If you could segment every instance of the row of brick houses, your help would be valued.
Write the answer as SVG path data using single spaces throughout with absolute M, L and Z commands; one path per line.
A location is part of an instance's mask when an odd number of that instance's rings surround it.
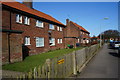
M 86 40 L 88 44 L 89 35 L 90 33 L 81 26 L 67 19 L 66 21 L 66 25 L 63 24 L 51 16 L 39 11 L 35 10 L 32 6 L 32 2 L 25 2 L 21 3 L 11 0 L 13 2 L 1 2 L 2 4 L 2 27 L 0 28 L 0 32 L 2 35 L 2 60 L 3 64 L 11 63 L 15 62 L 22 61 L 26 56 L 33 55 L 49 51 L 50 50 L 52 50 L 66 48 L 68 44 L 73 45 L 76 47 L 76 43 L 82 44 L 80 43 L 87 43 L 85 42 Z M 6 1 L 8 0 L 3 0 Z

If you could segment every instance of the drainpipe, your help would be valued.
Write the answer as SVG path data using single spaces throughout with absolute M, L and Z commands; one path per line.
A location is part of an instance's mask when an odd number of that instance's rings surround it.
M 10 32 L 8 32 L 8 51 L 9 49 L 8 54 L 9 52 L 8 57 L 8 62 L 11 63 L 10 58 Z M 10 12 L 10 31 L 11 29 L 12 24 L 11 21 L 11 10 Z

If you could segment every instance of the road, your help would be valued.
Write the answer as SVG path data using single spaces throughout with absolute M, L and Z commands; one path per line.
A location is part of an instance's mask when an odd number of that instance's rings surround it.
M 107 44 L 106 44 L 104 45 L 103 46 L 103 47 L 97 54 L 88 64 L 83 70 L 80 75 L 77 76 L 77 78 L 118 78 L 118 60 L 119 58 L 117 54 L 118 51 L 114 49 L 109 49 Z

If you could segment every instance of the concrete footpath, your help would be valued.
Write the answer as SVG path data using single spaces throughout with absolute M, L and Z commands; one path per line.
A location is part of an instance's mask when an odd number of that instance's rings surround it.
M 13 71 L 6 70 L 2 70 L 2 78 L 12 78 L 10 77 L 14 78 L 18 78 L 15 76 L 19 76 L 26 73 Z
M 104 44 L 102 49 L 97 53 L 95 57 L 92 58 L 92 59 L 82 71 L 79 76 L 78 74 L 77 77 L 78 78 L 118 78 L 118 58 L 119 60 L 118 54 L 117 56 L 118 51 L 114 49 L 109 49 L 107 44 Z

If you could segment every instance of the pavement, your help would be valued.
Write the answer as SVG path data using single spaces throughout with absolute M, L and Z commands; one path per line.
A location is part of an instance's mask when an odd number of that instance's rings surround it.
M 95 57 L 92 58 L 92 59 L 82 71 L 79 75 L 78 74 L 76 78 L 118 78 L 118 59 L 120 58 L 117 53 L 118 53 L 118 51 L 114 49 L 110 49 L 108 48 L 108 44 L 104 44 L 102 49 L 97 53 Z
M 18 78 L 16 77 L 24 74 L 26 73 L 14 71 L 4 70 L 2 70 L 2 78 Z

